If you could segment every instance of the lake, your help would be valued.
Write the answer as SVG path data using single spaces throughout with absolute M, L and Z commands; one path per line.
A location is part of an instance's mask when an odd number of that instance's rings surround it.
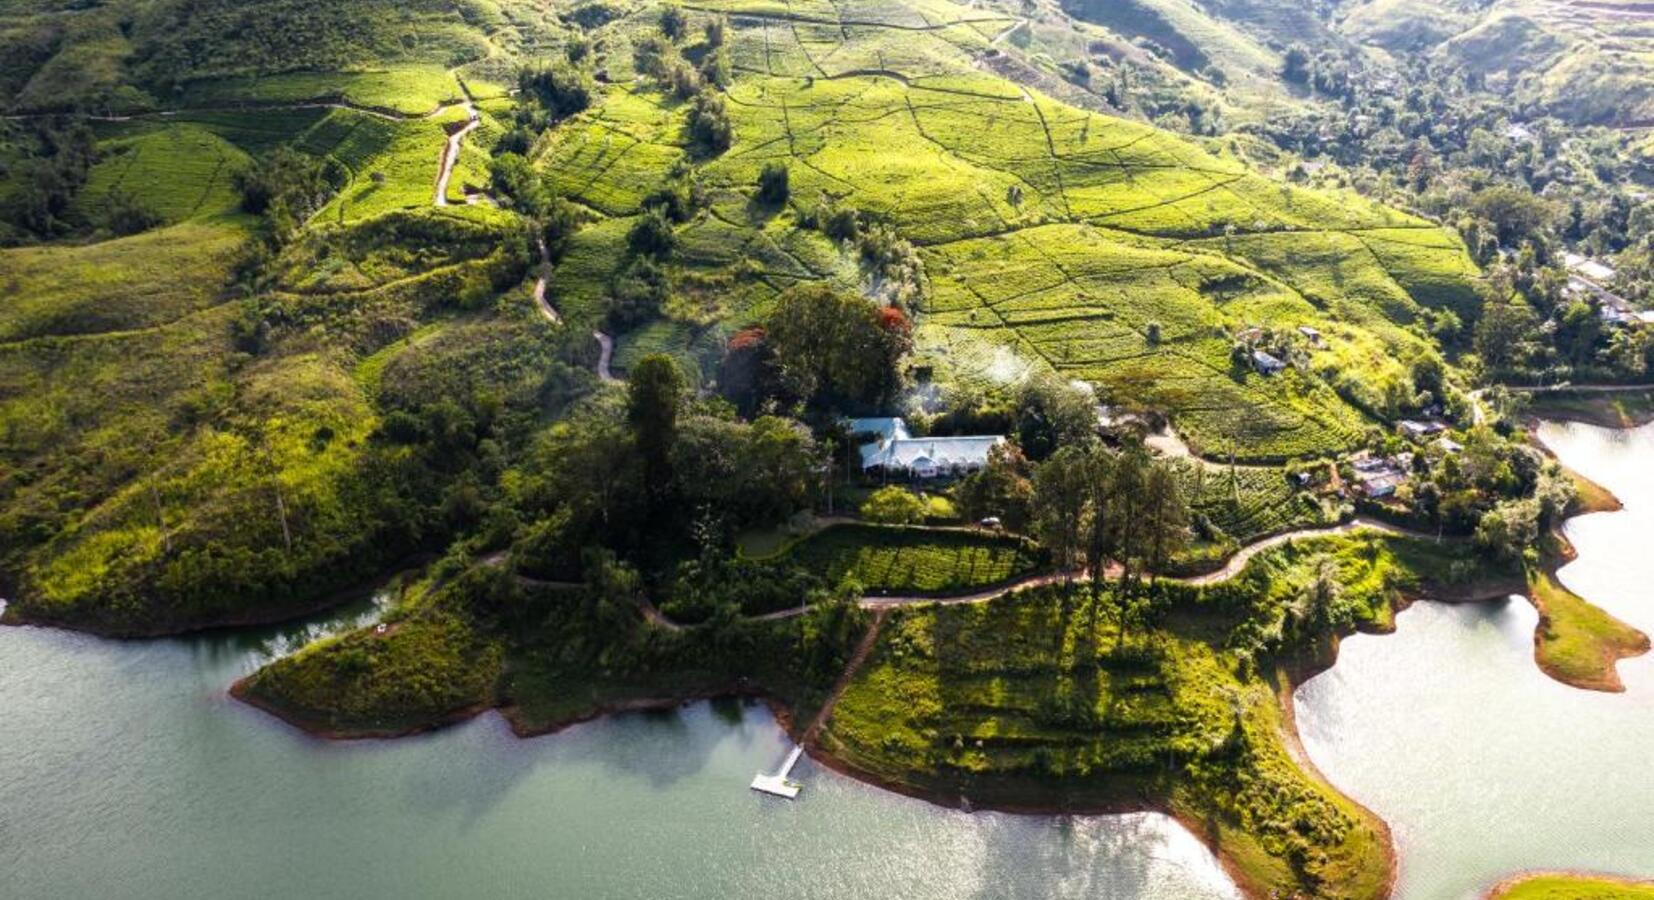
M 672 714 L 619 716 L 531 740 L 517 739 L 495 714 L 434 734 L 393 741 L 332 743 L 310 738 L 224 695 L 232 680 L 330 628 L 372 620 L 366 604 L 308 626 L 147 642 L 117 642 L 38 628 L 0 628 L 0 897 L 15 900 L 58 898 L 524 897 L 545 898 L 1033 898 L 1233 898 L 1237 892 L 1204 847 L 1174 821 L 1159 815 L 1055 818 L 960 813 L 884 792 L 803 761 L 794 773 L 807 787 L 796 803 L 765 797 L 746 788 L 754 772 L 775 767 L 790 746 L 765 707 L 739 703 L 695 704 Z
M 8 898 L 432 897 L 717 898 L 764 896 L 795 898 L 1234 898 L 1235 889 L 1198 841 L 1166 816 L 1036 817 L 956 812 L 884 792 L 802 761 L 803 798 L 793 803 L 755 795 L 745 784 L 783 758 L 789 745 L 764 706 L 698 703 L 670 714 L 618 716 L 533 740 L 518 740 L 494 714 L 429 736 L 338 744 L 310 738 L 225 696 L 232 680 L 330 630 L 372 621 L 377 609 L 365 602 L 302 625 L 148 642 L 116 642 L 42 628 L 0 628 L 0 897 Z M 1654 878 L 1654 656 L 1620 664 L 1629 691 L 1618 696 L 1577 691 L 1543 677 L 1531 660 L 1534 611 L 1521 600 L 1475 607 L 1420 603 L 1398 617 L 1398 635 L 1351 637 L 1335 668 L 1300 687 L 1294 699 L 1306 749 L 1330 779 L 1392 823 L 1401 854 L 1400 897 L 1468 898 L 1518 868 L 1586 868 Z M 1582 556 L 1560 573 L 1565 584 L 1635 625 L 1654 634 L 1654 427 L 1626 433 L 1575 425 L 1545 427 L 1543 437 L 1567 463 L 1616 491 L 1628 510 L 1573 520 L 1567 528 Z
M 1571 689 L 1543 675 L 1532 661 L 1532 634 L 1538 615 L 1525 600 L 1462 607 L 1421 602 L 1399 616 L 1395 636 L 1356 636 L 1344 642 L 1336 667 L 1300 686 L 1294 701 L 1305 750 L 1333 783 L 1381 815 L 1394 830 L 1400 857 L 1398 896 L 1408 898 L 1472 898 L 1505 876 L 1522 869 L 1583 869 L 1654 878 L 1654 773 L 1648 758 L 1654 743 L 1654 654 L 1619 663 L 1626 693 L 1606 694 Z M 1650 635 L 1654 629 L 1654 425 L 1626 432 L 1581 425 L 1546 424 L 1540 437 L 1569 466 L 1616 492 L 1626 510 L 1572 519 L 1565 528 L 1580 557 L 1559 572 L 1566 586 Z

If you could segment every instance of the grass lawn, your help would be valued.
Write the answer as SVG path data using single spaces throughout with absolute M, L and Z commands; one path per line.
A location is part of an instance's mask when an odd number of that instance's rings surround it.
M 1568 511 L 1569 516 L 1574 516 L 1602 512 L 1611 512 L 1623 509 L 1623 505 L 1615 495 L 1606 488 L 1572 470 L 1565 470 L 1575 489 L 1575 497 Z
M 727 333 L 758 319 L 776 292 L 804 280 L 864 281 L 818 234 L 795 226 L 821 195 L 883 219 L 919 249 L 928 290 L 916 306 L 914 341 L 919 363 L 934 365 L 939 383 L 1001 391 L 1029 372 L 1050 371 L 1096 384 L 1113 400 L 1166 409 L 1200 452 L 1266 463 L 1351 449 L 1371 423 L 1364 412 L 1412 394 L 1411 364 L 1435 351 L 1413 327 L 1427 308 L 1461 308 L 1474 297 L 1475 267 L 1453 233 L 1352 195 L 1301 189 L 1260 178 L 1234 161 L 1146 125 L 1069 108 L 971 67 L 986 38 L 971 26 L 936 28 L 961 8 L 908 2 L 881 8 L 880 17 L 933 24 L 901 32 L 875 25 L 822 34 L 734 18 L 728 48 L 740 75 L 726 90 L 735 143 L 699 163 L 697 183 L 708 199 L 707 211 L 679 228 L 680 247 L 667 269 L 677 296 L 659 320 L 617 337 L 620 370 L 644 352 L 667 352 L 703 373 Z M 685 131 L 686 104 L 646 76 L 629 81 L 625 53 L 603 58 L 612 81 L 597 88 L 592 107 L 559 126 L 537 145 L 534 162 L 568 198 L 608 219 L 578 234 L 553 279 L 554 301 L 571 322 L 601 317 L 627 222 L 679 161 L 698 155 Z M 1270 378 L 1231 364 L 1232 334 L 1253 324 L 1289 334 L 1308 324 L 1326 337 L 1298 369 Z M 750 201 L 758 171 L 772 161 L 788 164 L 794 201 L 774 214 L 756 215 Z M 720 9 L 772 13 L 772 4 L 727 3 Z M 872 69 L 900 73 L 901 79 L 863 74 Z M 631 36 L 637 27 L 617 24 L 611 32 Z
M 1598 877 L 1559 873 L 1528 876 L 1503 883 L 1489 895 L 1489 900 L 1654 900 L 1654 883 L 1628 881 L 1610 877 Z
M 1039 570 L 1044 563 L 1034 546 L 1022 539 L 981 532 L 852 524 L 830 527 L 800 542 L 787 551 L 795 561 L 835 582 L 853 576 L 867 590 L 877 592 L 935 594 L 958 593 L 999 584 Z
M 423 584 L 392 613 L 384 630 L 365 628 L 312 643 L 294 655 L 271 662 L 237 686 L 237 691 L 307 727 L 353 735 L 394 734 L 418 729 L 493 700 L 503 661 L 503 645 L 483 628 L 467 610 L 467 591 L 482 592 L 488 572 L 474 571 L 447 585 Z
M 121 192 L 167 223 L 233 211 L 241 201 L 233 188 L 231 174 L 251 162 L 245 152 L 207 128 L 192 124 L 151 125 L 145 122 L 123 135 L 99 142 L 100 161 L 90 170 L 86 185 L 75 201 L 80 210 L 91 218 L 103 212 L 112 193 Z
M 1546 672 L 1561 681 L 1580 688 L 1615 691 L 1624 690 L 1614 665 L 1621 659 L 1648 652 L 1650 644 L 1646 636 L 1571 592 L 1547 571 L 1535 570 L 1529 575 L 1529 592 L 1542 617 L 1537 633 L 1536 659 Z
M 182 223 L 128 237 L 84 245 L 48 245 L 0 250 L 0 341 L 15 341 L 50 335 L 80 335 L 137 330 L 167 324 L 221 302 L 233 266 L 250 233 L 244 217 L 218 217 Z
M 1262 537 L 1290 530 L 1329 524 L 1329 517 L 1313 494 L 1297 490 L 1291 485 L 1284 468 L 1224 467 L 1189 461 L 1177 464 L 1182 484 L 1194 513 L 1204 515 L 1239 545 L 1249 544 Z
M 340 120 L 353 120 L 349 129 L 329 152 L 352 172 L 350 183 L 315 217 L 318 222 L 332 223 L 353 221 L 391 210 L 432 206 L 446 134 L 445 122 L 464 119 L 464 111 L 456 108 L 437 118 L 394 122 L 346 111 L 334 111 Z M 330 123 L 330 119 L 312 131 L 314 135 Z

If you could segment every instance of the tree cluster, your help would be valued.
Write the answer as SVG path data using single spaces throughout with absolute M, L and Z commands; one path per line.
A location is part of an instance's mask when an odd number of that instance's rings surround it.
M 1120 590 L 1128 596 L 1144 573 L 1162 570 L 1188 535 L 1188 507 L 1174 472 L 1167 464 L 1152 459 L 1139 445 L 1116 451 L 1096 443 L 1064 446 L 1038 467 L 1033 477 L 1035 533 L 1063 569 L 1087 568 L 1094 582 L 1101 582 L 1111 562 L 1120 565 Z
M 584 565 L 579 548 L 603 546 L 626 558 L 643 558 L 680 543 L 684 534 L 698 533 L 698 540 L 724 546 L 737 530 L 775 523 L 810 505 L 820 488 L 823 456 L 806 428 L 790 420 L 767 415 L 742 423 L 720 402 L 691 401 L 677 363 L 667 356 L 653 354 L 632 367 L 624 408 L 598 401 L 551 427 L 530 451 L 527 464 L 509 478 L 509 489 L 524 519 L 533 523 L 520 536 L 516 547 L 522 564 L 532 571 L 569 577 Z
M 893 394 L 900 383 L 899 363 L 912 344 L 908 319 L 892 307 L 881 307 L 863 297 L 822 283 L 797 286 L 781 295 L 766 323 L 764 342 L 772 354 L 778 383 L 787 396 L 824 408 L 849 409 L 872 406 Z

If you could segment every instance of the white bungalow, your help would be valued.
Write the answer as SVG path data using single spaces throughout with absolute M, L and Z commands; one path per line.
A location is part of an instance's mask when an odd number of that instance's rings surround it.
M 860 452 L 863 472 L 881 469 L 888 473 L 905 474 L 924 479 L 963 474 L 979 470 L 986 464 L 990 451 L 1005 440 L 1003 436 L 912 437 L 903 419 L 899 418 L 851 419 L 846 423 L 853 435 L 865 435 L 874 438 L 860 446 Z

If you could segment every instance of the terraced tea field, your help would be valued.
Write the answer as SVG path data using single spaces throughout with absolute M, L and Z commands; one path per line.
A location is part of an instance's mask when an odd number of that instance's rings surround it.
M 244 79 L 233 78 L 205 80 L 192 83 L 182 96 L 181 105 L 189 109 L 248 106 L 281 106 L 309 102 L 337 102 L 399 115 L 426 116 L 442 105 L 456 102 L 463 98 L 458 81 L 445 67 L 434 65 L 400 65 L 362 72 L 328 72 L 269 75 Z
M 867 275 L 818 237 L 800 241 L 797 220 L 825 199 L 885 222 L 918 247 L 926 271 L 914 335 L 918 359 L 940 378 L 995 391 L 1041 368 L 1095 384 L 1107 398 L 1167 409 L 1199 452 L 1267 461 L 1348 449 L 1370 423 L 1361 409 L 1384 409 L 1411 385 L 1411 364 L 1435 352 L 1423 334 L 1426 308 L 1471 309 L 1479 275 L 1455 235 L 1429 223 L 1349 195 L 1307 191 L 1268 181 L 1225 157 L 1151 127 L 1066 106 L 983 71 L 974 65 L 1009 20 L 1002 15 L 943 4 L 825 6 L 721 2 L 703 7 L 730 15 L 729 53 L 738 74 L 725 96 L 736 139 L 724 153 L 705 155 L 685 131 L 687 105 L 646 76 L 623 77 L 630 54 L 605 57 L 611 80 L 592 109 L 558 128 L 535 160 L 567 196 L 613 220 L 635 215 L 671 167 L 696 158 L 709 208 L 679 231 L 684 246 L 669 268 L 680 293 L 715 281 L 714 297 L 665 312 L 668 322 L 620 340 L 623 360 L 647 347 L 706 364 L 716 356 L 703 348 L 762 316 L 774 294 L 802 280 L 825 278 L 873 289 Z M 1232 362 L 1233 335 L 1253 325 L 1287 333 L 1308 325 L 1327 337 L 1297 368 L 1269 378 Z M 576 318 L 602 295 L 609 271 L 591 264 L 579 239 L 553 281 L 553 301 Z M 781 211 L 758 208 L 751 196 L 761 166 L 777 161 L 789 165 L 793 201 Z M 616 44 L 638 38 L 636 23 L 617 23 L 604 32 Z
M 1029 544 L 1019 539 L 963 531 L 839 524 L 813 535 L 786 551 L 786 557 L 818 573 L 835 583 L 852 576 L 869 592 L 942 594 L 992 586 L 1038 570 L 1042 563 Z
M 194 124 L 158 124 L 144 123 L 111 130 L 114 136 L 99 143 L 101 157 L 76 201 L 91 215 L 106 204 L 112 191 L 123 193 L 166 222 L 176 222 L 197 216 L 222 213 L 235 209 L 239 201 L 231 183 L 232 172 L 250 162 L 247 153 L 205 128 Z

